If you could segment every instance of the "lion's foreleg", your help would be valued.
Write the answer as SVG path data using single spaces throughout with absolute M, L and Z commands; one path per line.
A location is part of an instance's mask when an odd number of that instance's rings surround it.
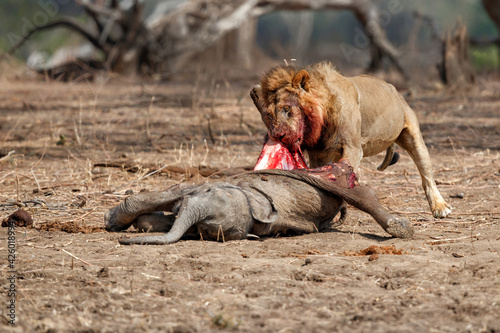
M 345 159 L 349 160 L 352 167 L 355 173 L 358 174 L 361 161 L 363 157 L 363 150 L 361 144 L 361 127 L 360 123 L 361 121 L 359 117 L 353 116 L 353 122 L 354 126 L 345 126 L 344 128 L 340 129 L 338 139 L 341 144 L 340 155 L 340 159 Z M 354 114 L 359 114 L 359 112 L 354 112 Z
M 349 160 L 352 166 L 355 173 L 358 174 L 359 172 L 359 166 L 363 157 L 363 151 L 361 147 L 362 146 L 346 146 L 343 150 L 342 154 L 341 159 L 345 159 Z
M 361 161 L 363 157 L 363 149 L 361 143 L 361 113 L 358 107 L 354 107 L 348 115 L 344 114 L 340 120 L 338 126 L 338 136 L 336 140 L 340 145 L 340 159 L 348 159 L 355 173 L 358 174 Z

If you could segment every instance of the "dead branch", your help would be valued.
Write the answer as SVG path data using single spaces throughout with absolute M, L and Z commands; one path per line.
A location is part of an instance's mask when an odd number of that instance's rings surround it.
M 161 14 L 159 18 L 151 21 L 143 20 L 143 6 L 138 0 L 134 0 L 130 8 L 122 8 L 116 0 L 109 3 L 89 0 L 80 0 L 79 3 L 94 24 L 94 30 L 70 18 L 65 18 L 34 29 L 8 52 L 13 53 L 36 32 L 62 26 L 66 27 L 78 33 L 88 40 L 95 48 L 104 52 L 107 66 L 111 71 L 125 75 L 161 73 L 172 73 L 182 67 L 194 56 L 213 46 L 230 32 L 240 29 L 247 29 L 246 23 L 261 15 L 278 10 L 351 10 L 364 26 L 366 34 L 372 45 L 370 49 L 374 59 L 371 66 L 377 66 L 381 55 L 387 56 L 407 80 L 409 76 L 400 62 L 400 54 L 387 38 L 380 24 L 379 13 L 375 3 L 369 0 L 327 0 L 317 1 L 295 0 L 286 1 L 280 0 L 240 0 L 232 1 L 224 0 L 208 1 L 200 0 L 186 1 L 174 8 L 167 4 L 171 10 Z M 242 44 L 238 42 L 231 46 L 243 49 Z M 255 24 L 249 27 L 255 29 Z
M 400 58 L 401 56 L 397 49 L 393 46 L 387 38 L 385 32 L 380 23 L 379 13 L 375 2 L 368 0 L 326 0 L 320 1 L 298 0 L 282 1 L 284 0 L 261 0 L 258 4 L 254 15 L 260 15 L 275 10 L 349 10 L 353 12 L 364 27 L 366 33 L 372 44 L 372 55 L 380 53 L 387 56 L 393 63 L 406 80 L 411 78 L 401 63 Z M 376 66 L 372 59 L 372 66 Z
M 201 165 L 198 167 L 183 167 L 168 165 L 161 167 L 151 164 L 146 164 L 142 165 L 132 161 L 107 161 L 103 162 L 98 162 L 93 164 L 93 168 L 99 167 L 118 168 L 131 173 L 136 173 L 142 170 L 147 170 L 150 172 L 156 172 L 160 174 L 183 174 L 191 177 L 197 175 L 204 177 L 210 177 L 214 175 L 231 176 L 251 170 L 251 166 L 244 168 L 234 168 L 225 170 L 221 170 L 216 168 Z
M 92 266 L 97 266 L 95 265 L 90 263 L 82 259 L 81 259 L 70 252 L 64 249 L 60 249 L 64 252 L 69 255 L 73 258 L 87 265 Z M 100 267 L 99 265 L 98 267 Z
M 48 30 L 54 28 L 62 26 L 74 31 L 80 34 L 93 44 L 96 48 L 100 49 L 105 52 L 104 46 L 100 44 L 97 36 L 93 33 L 86 27 L 76 20 L 70 17 L 66 17 L 54 22 L 49 23 L 31 30 L 16 44 L 8 51 L 8 54 L 11 55 L 15 52 L 29 39 L 36 33 L 44 30 Z
M 473 235 L 455 238 L 444 239 L 440 238 L 432 241 L 427 241 L 427 244 L 433 245 L 437 245 L 447 243 L 453 243 L 457 241 L 462 240 L 471 239 L 471 242 L 473 239 L 478 240 L 480 233 L 476 233 L 478 234 Z M 430 237 L 433 238 L 437 238 L 435 237 Z
M 435 17 L 428 15 L 424 14 L 419 11 L 414 12 L 414 14 L 415 20 L 419 20 L 425 23 L 430 27 L 431 33 L 431 37 L 436 40 L 441 41 L 443 40 L 442 35 L 442 33 L 439 27 L 439 25 Z
M 9 151 L 7 155 L 3 156 L 0 158 L 0 162 L 2 162 L 9 159 L 15 152 L 14 150 L 10 151 Z

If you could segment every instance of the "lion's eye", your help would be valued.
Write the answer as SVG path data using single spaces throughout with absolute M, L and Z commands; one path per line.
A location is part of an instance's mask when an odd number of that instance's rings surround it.
M 282 111 L 285 116 L 289 116 L 290 108 L 289 106 L 284 106 L 286 107 L 283 107 Z

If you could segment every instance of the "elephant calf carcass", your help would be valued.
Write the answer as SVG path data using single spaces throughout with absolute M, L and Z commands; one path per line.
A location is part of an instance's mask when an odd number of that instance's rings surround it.
M 128 229 L 133 223 L 139 230 L 166 232 L 162 235 L 153 235 L 120 240 L 120 244 L 168 244 L 176 242 L 185 235 L 201 234 L 204 239 L 222 239 L 226 240 L 243 239 L 249 236 L 265 236 L 292 231 L 296 233 L 309 233 L 329 229 L 334 217 L 340 212 L 340 222 L 344 219 L 346 202 L 371 215 L 392 236 L 403 238 L 412 237 L 413 231 L 408 220 L 390 215 L 380 204 L 374 191 L 369 186 L 360 186 L 348 162 L 343 162 L 327 165 L 319 169 L 299 170 L 282 170 L 278 169 L 253 171 L 232 177 L 223 182 L 213 182 L 200 185 L 184 186 L 176 185 L 163 192 L 148 192 L 131 195 L 116 207 L 105 213 L 106 230 L 117 231 Z M 172 212 L 168 216 L 160 212 Z

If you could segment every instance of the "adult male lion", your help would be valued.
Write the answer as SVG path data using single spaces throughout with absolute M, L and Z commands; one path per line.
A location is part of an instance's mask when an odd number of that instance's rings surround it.
M 261 83 L 252 90 L 251 96 L 267 127 L 269 136 L 274 140 L 281 141 L 295 151 L 307 150 L 309 157 L 310 167 L 318 167 L 347 157 L 356 171 L 363 156 L 371 156 L 387 150 L 387 154 L 379 170 L 383 170 L 398 159 L 394 154 L 395 142 L 410 154 L 420 173 L 424 190 L 434 217 L 445 217 L 451 213 L 451 206 L 447 204 L 437 189 L 433 176 L 430 157 L 422 137 L 416 115 L 403 98 L 392 85 L 374 77 L 364 75 L 353 77 L 344 77 L 329 63 L 323 62 L 301 69 L 290 66 L 281 66 L 272 69 L 263 76 Z

